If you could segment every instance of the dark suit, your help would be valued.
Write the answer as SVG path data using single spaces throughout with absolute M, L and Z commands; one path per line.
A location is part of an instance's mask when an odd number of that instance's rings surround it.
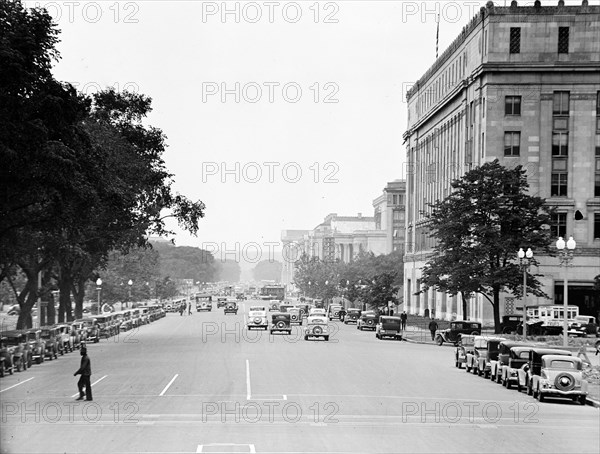
M 81 376 L 78 382 L 78 387 L 80 395 L 80 399 L 84 397 L 83 387 L 85 387 L 85 395 L 87 400 L 92 400 L 91 380 L 91 363 L 89 358 L 86 354 L 82 356 L 79 370 L 74 375 L 81 375 Z

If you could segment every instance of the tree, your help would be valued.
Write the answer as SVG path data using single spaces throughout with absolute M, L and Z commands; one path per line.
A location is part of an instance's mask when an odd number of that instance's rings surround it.
M 241 273 L 241 269 L 239 263 L 229 260 L 221 260 L 216 262 L 218 268 L 218 272 L 219 280 L 226 281 L 231 283 L 235 283 L 239 282 Z
M 283 265 L 280 261 L 264 260 L 259 262 L 252 270 L 253 279 L 256 281 L 260 281 L 264 280 L 271 281 L 279 281 L 281 278 L 281 276 Z
M 430 288 L 456 295 L 461 292 L 464 298 L 473 294 L 482 294 L 492 304 L 496 333 L 500 327 L 500 292 L 507 291 L 519 297 L 522 293 L 522 270 L 516 260 L 518 248 L 531 248 L 551 255 L 549 228 L 551 211 L 541 198 L 527 194 L 528 185 L 525 173 L 521 166 L 511 169 L 503 168 L 496 159 L 468 172 L 463 177 L 452 182 L 453 192 L 443 200 L 430 205 L 430 213 L 424 213 L 431 233 L 437 241 L 433 254 L 423 269 L 422 292 Z M 538 275 L 528 273 L 527 280 L 528 293 L 541 297 L 548 297 L 542 290 Z
M 295 263 L 294 283 L 299 288 L 302 293 L 311 298 L 321 298 L 325 300 L 331 299 L 339 294 L 339 276 L 338 272 L 339 262 L 326 262 L 321 260 L 317 257 L 310 257 L 304 253 Z
M 363 292 L 363 297 L 368 306 L 373 309 L 376 309 L 382 306 L 387 306 L 389 301 L 397 305 L 397 295 L 399 287 L 394 284 L 397 276 L 395 272 L 384 272 L 384 273 L 374 276 Z

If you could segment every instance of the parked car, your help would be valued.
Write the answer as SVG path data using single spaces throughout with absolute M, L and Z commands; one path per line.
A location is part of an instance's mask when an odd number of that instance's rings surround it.
M 304 330 L 304 339 L 309 341 L 309 338 L 318 338 L 322 337 L 325 341 L 329 341 L 329 335 L 328 318 L 323 315 L 319 314 L 317 315 L 310 315 L 307 319 L 307 324 Z
M 544 355 L 553 355 L 572 356 L 571 352 L 566 350 L 543 348 L 534 347 L 529 352 L 529 358 L 527 363 L 518 372 L 519 381 L 517 386 L 519 391 L 523 388 L 525 388 L 528 395 L 533 395 L 533 388 L 534 376 L 540 376 L 542 372 L 542 359 Z
M 500 327 L 502 333 L 505 334 L 515 333 L 519 331 L 519 326 L 522 332 L 523 315 L 504 315 L 501 322 Z
M 402 340 L 401 329 L 401 321 L 400 317 L 392 316 L 380 316 L 379 322 L 376 326 L 375 334 L 378 339 L 382 339 L 386 337 L 398 340 Z
M 484 378 L 489 378 L 491 372 L 492 362 L 498 362 L 499 344 L 507 339 L 499 337 L 490 337 L 476 336 L 475 339 L 474 353 L 475 361 L 475 373 L 480 376 L 484 375 Z
M 230 313 L 232 314 L 236 314 L 237 316 L 238 308 L 237 304 L 236 302 L 228 301 L 224 309 L 224 313 L 225 315 Z
M 264 306 L 251 306 L 248 313 L 247 322 L 247 328 L 248 330 L 256 328 L 260 328 L 266 330 L 268 329 L 268 325 L 267 308 Z
M 44 341 L 45 345 L 45 356 L 51 360 L 58 358 L 58 354 L 64 355 L 64 351 L 62 345 L 60 334 L 58 328 L 53 326 L 46 326 L 41 328 L 41 337 Z
M 100 339 L 100 331 L 98 323 L 95 318 L 85 318 L 81 319 L 85 328 L 86 334 L 86 342 L 91 342 L 98 343 Z
M 444 342 L 458 344 L 459 336 L 463 334 L 481 335 L 481 323 L 469 321 L 453 321 L 448 329 L 438 332 L 435 337 L 436 343 L 441 346 Z
M 296 307 L 292 307 L 287 310 L 287 313 L 291 314 L 290 315 L 291 323 L 294 324 L 302 325 L 303 320 L 302 315 L 300 311 L 300 308 Z
M 0 377 L 3 377 L 7 373 L 11 375 L 13 374 L 13 355 L 14 347 L 9 347 L 6 336 L 0 336 Z
M 12 355 L 12 362 L 13 366 L 17 371 L 26 370 L 31 364 L 31 356 L 30 347 L 24 330 L 11 330 L 3 332 L 3 336 L 5 337 L 8 352 Z
M 98 315 L 93 318 L 95 318 L 98 326 L 99 332 L 99 337 L 103 337 L 108 338 L 112 336 L 116 333 L 115 327 L 113 323 L 113 315 Z
M 532 389 L 533 397 L 542 402 L 548 397 L 569 398 L 578 403 L 585 405 L 588 392 L 588 383 L 583 377 L 582 371 L 583 367 L 583 363 L 580 358 L 569 356 L 548 354 L 541 357 L 540 374 L 532 374 Z
M 360 309 L 352 308 L 348 308 L 347 311 L 346 315 L 344 318 L 344 324 L 348 324 L 353 323 L 357 324 L 361 314 L 361 310 Z
M 460 369 L 467 361 L 467 357 L 473 357 L 474 349 L 474 342 L 475 336 L 471 335 L 461 335 L 458 341 L 455 352 L 455 366 Z
M 59 333 L 60 339 L 60 343 L 62 344 L 62 348 L 64 352 L 72 352 L 74 349 L 73 340 L 71 334 L 71 327 L 67 324 L 63 324 L 56 325 Z
M 333 321 L 331 320 L 336 319 L 340 320 L 341 319 L 341 315 L 344 309 L 342 305 L 335 304 L 333 304 L 328 307 L 328 315 L 329 321 Z
M 509 390 L 513 384 L 517 385 L 519 391 L 521 390 L 519 383 L 519 372 L 527 363 L 529 359 L 529 352 L 536 346 L 514 346 L 509 349 L 507 364 L 501 366 L 501 384 Z
M 79 349 L 82 343 L 86 342 L 87 336 L 87 332 L 83 323 L 79 321 L 75 321 L 71 323 L 71 329 L 70 333 L 74 348 Z
M 518 346 L 523 346 L 524 344 L 514 341 L 506 340 L 501 342 L 498 346 L 498 352 L 497 359 L 490 362 L 490 379 L 498 383 L 502 383 L 502 370 L 503 366 L 507 365 L 510 357 L 510 348 Z
M 289 313 L 285 313 L 279 312 L 271 315 L 271 320 L 270 333 L 273 334 L 273 332 L 283 332 L 291 335 L 292 328 L 291 327 L 291 317 Z
M 39 364 L 44 361 L 46 349 L 44 340 L 41 337 L 41 329 L 29 329 L 25 330 L 25 334 L 27 341 L 28 347 L 25 348 L 28 352 L 28 367 L 32 367 L 31 366 L 34 360 Z
M 377 314 L 373 311 L 367 311 L 362 313 L 357 323 L 357 329 L 362 330 L 366 329 L 375 330 L 377 323 Z
M 568 334 L 580 337 L 595 336 L 599 336 L 599 328 L 595 317 L 591 316 L 583 315 L 579 315 L 574 318 L 573 322 L 569 324 Z

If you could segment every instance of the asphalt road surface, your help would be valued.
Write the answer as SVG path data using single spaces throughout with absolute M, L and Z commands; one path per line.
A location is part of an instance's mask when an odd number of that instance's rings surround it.
M 92 366 L 93 402 L 75 402 L 79 353 L 75 352 L 0 380 L 1 427 L 0 446 L 2 453 L 104 453 L 108 452 L 209 453 L 350 453 L 445 452 L 468 453 L 600 452 L 600 410 L 557 399 L 540 404 L 531 397 L 454 368 L 452 348 L 376 339 L 373 332 L 359 332 L 354 325 L 335 324 L 329 341 L 304 341 L 299 327 L 289 336 L 245 330 L 244 313 L 252 302 L 244 302 L 237 315 L 224 315 L 222 309 L 185 316 L 175 313 L 132 332 L 88 346 Z

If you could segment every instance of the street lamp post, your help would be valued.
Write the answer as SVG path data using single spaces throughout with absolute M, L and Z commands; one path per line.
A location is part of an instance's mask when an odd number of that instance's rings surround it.
M 133 281 L 130 279 L 128 282 L 128 301 L 126 307 L 130 307 L 129 306 L 131 299 L 131 288 L 132 290 Z
M 98 301 L 96 315 L 99 315 L 100 313 L 101 295 L 101 289 L 102 281 L 99 277 L 96 282 L 98 294 Z
M 527 338 L 527 278 L 527 274 L 533 254 L 531 248 L 528 248 L 526 252 L 521 248 L 520 248 L 517 254 L 519 259 L 520 265 L 523 270 L 523 337 L 525 341 Z
M 571 264 L 576 246 L 576 243 L 572 235 L 566 243 L 562 237 L 559 237 L 556 243 L 556 247 L 559 253 L 560 267 L 565 266 L 563 277 L 563 346 L 568 347 L 568 268 Z

